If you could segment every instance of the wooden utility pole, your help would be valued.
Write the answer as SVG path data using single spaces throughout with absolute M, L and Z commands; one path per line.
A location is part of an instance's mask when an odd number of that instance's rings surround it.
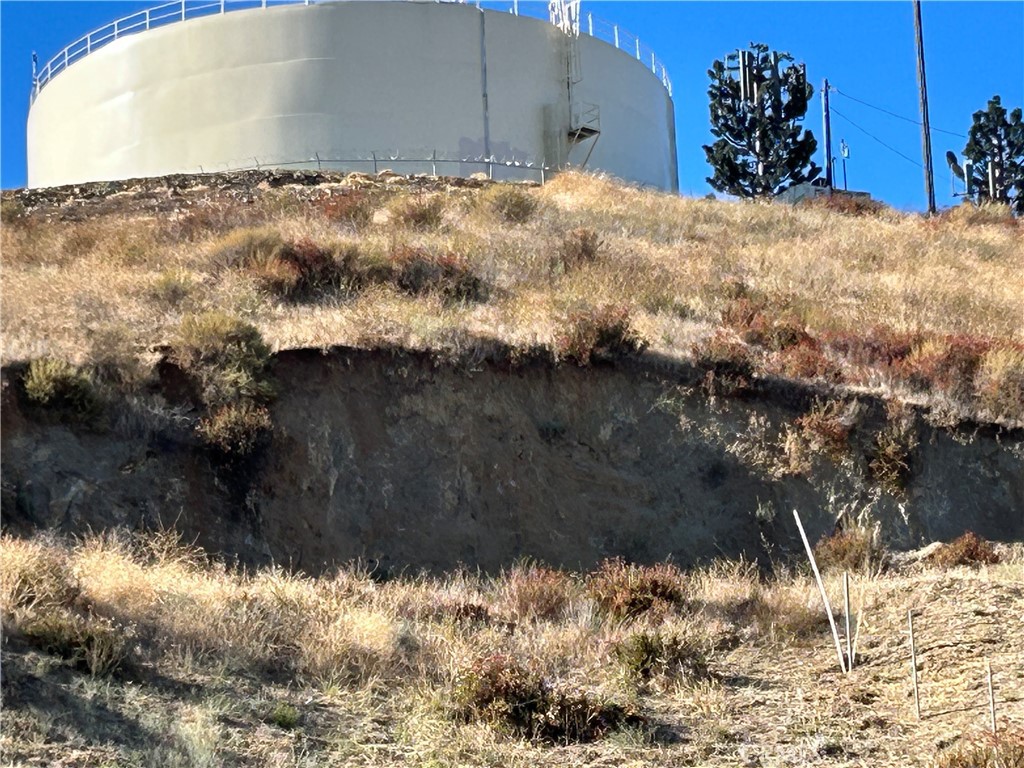
M 825 174 L 826 186 L 831 190 L 834 184 L 832 155 L 831 146 L 831 132 L 829 98 L 829 82 L 826 77 L 823 81 L 821 93 L 823 120 L 824 148 L 825 164 Z
M 922 143 L 925 178 L 925 185 L 928 204 L 928 212 L 933 215 L 936 211 L 929 118 L 923 37 L 921 17 L 921 0 L 913 0 L 917 58 L 917 67 L 922 125 Z

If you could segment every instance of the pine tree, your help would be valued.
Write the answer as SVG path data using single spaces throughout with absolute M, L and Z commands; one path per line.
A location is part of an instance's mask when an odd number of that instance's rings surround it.
M 991 165 L 995 190 L 994 200 L 1008 204 L 1017 215 L 1024 214 L 1024 122 L 1021 108 L 1016 108 L 1008 116 L 999 95 L 995 95 L 988 103 L 987 110 L 975 112 L 963 155 L 972 162 L 973 186 L 980 200 L 990 200 L 989 166 Z
M 793 64 L 793 58 L 787 53 L 773 54 L 767 45 L 751 42 L 750 49 L 755 94 L 742 98 L 740 81 L 730 75 L 722 61 L 716 60 L 708 72 L 711 82 L 708 92 L 712 134 L 719 139 L 703 148 L 715 175 L 706 179 L 716 190 L 741 197 L 757 197 L 772 196 L 795 184 L 813 180 L 822 170 L 810 160 L 818 145 L 812 133 L 801 128 L 800 124 L 814 90 L 807 82 L 803 67 Z

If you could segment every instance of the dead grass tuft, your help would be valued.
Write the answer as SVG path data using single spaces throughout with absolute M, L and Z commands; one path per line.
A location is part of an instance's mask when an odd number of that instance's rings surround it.
M 954 748 L 939 754 L 935 763 L 936 768 L 1024 768 L 1024 730 L 1018 726 L 1012 726 L 1004 729 L 996 736 L 988 732 L 978 732 L 968 735 Z
M 879 545 L 874 531 L 862 526 L 856 525 L 822 538 L 814 547 L 815 560 L 822 571 L 870 574 L 882 565 L 884 558 L 884 549 Z
M 562 618 L 569 605 L 574 585 L 570 577 L 563 572 L 535 564 L 520 564 L 503 574 L 499 580 L 499 604 L 503 607 L 503 611 L 518 621 L 556 621 Z
M 617 558 L 603 561 L 597 570 L 587 577 L 586 589 L 602 612 L 615 619 L 634 619 L 648 612 L 658 615 L 667 613 L 683 604 L 685 600 L 685 576 L 676 566 L 666 563 L 649 566 L 630 564 Z
M 556 688 L 538 674 L 531 671 L 508 655 L 497 654 L 479 658 L 457 678 L 453 693 L 453 713 L 461 720 L 484 722 L 514 737 L 555 744 L 572 744 L 592 742 L 625 725 L 637 725 L 642 722 L 640 716 L 618 704 L 604 700 L 587 693 Z
M 646 347 L 647 343 L 635 330 L 631 323 L 629 309 L 623 306 L 605 305 L 596 308 L 571 311 L 565 320 L 563 328 L 556 336 L 555 345 L 557 357 L 570 359 L 584 366 L 598 362 L 610 361 L 622 356 L 636 354 Z
M 927 560 L 931 563 L 940 567 L 972 566 L 996 564 L 1001 560 L 990 543 L 969 530 L 961 536 L 937 549 Z

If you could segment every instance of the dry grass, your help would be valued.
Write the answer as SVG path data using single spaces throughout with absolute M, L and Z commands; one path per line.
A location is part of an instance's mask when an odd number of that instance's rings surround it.
M 946 570 L 919 564 L 907 572 L 854 578 L 855 609 L 863 607 L 857 666 L 849 677 L 839 673 L 814 583 L 807 574 L 760 575 L 749 563 L 722 563 L 686 573 L 665 565 L 641 570 L 612 562 L 587 578 L 527 564 L 492 578 L 460 572 L 441 577 L 407 577 L 381 583 L 357 566 L 315 579 L 273 568 L 249 573 L 226 567 L 165 533 L 146 536 L 108 534 L 79 541 L 0 539 L 0 609 L 5 633 L 3 759 L 14 764 L 331 765 L 687 765 L 930 765 L 941 759 L 951 766 L 976 747 L 988 715 L 983 674 L 985 658 L 993 664 L 1001 729 L 1008 737 L 1024 724 L 1024 645 L 1012 622 L 1024 605 L 1024 551 L 1004 547 L 1000 564 Z M 605 592 L 588 587 L 596 579 L 632 594 L 667 591 L 656 610 L 631 611 L 628 620 L 601 607 Z M 916 723 L 910 699 L 904 622 L 908 606 L 915 610 L 924 718 Z M 838 596 L 838 577 L 826 576 L 829 591 Z
M 728 353 L 755 373 L 819 380 L 934 402 L 993 420 L 1016 421 L 1024 412 L 1024 231 L 1019 222 L 984 212 L 956 212 L 933 220 L 883 209 L 854 216 L 830 208 L 687 200 L 626 187 L 601 177 L 567 173 L 541 188 L 493 187 L 478 191 L 436 185 L 424 192 L 407 192 L 401 185 L 256 188 L 245 202 L 209 189 L 184 191 L 178 209 L 154 215 L 128 195 L 79 221 L 63 221 L 57 207 L 22 210 L 2 230 L 4 362 L 50 356 L 80 366 L 139 366 L 144 377 L 151 346 L 169 340 L 184 317 L 216 308 L 256 326 L 272 348 L 397 345 L 462 353 L 469 338 L 497 338 L 515 347 L 556 346 L 572 334 L 570 319 L 612 307 L 629 317 L 630 333 L 658 353 L 693 359 L 709 344 L 736 346 Z

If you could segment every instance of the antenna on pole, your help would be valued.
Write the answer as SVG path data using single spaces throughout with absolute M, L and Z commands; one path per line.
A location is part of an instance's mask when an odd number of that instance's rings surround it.
M 843 181 L 844 191 L 848 191 L 846 162 L 850 155 L 849 147 L 845 140 L 846 139 L 841 139 L 840 144 L 840 152 L 842 159 Z
M 921 0 L 913 0 L 915 33 L 917 54 L 917 70 L 922 121 L 922 144 L 925 178 L 925 185 L 928 204 L 928 213 L 934 214 L 936 209 L 930 133 L 930 129 L 923 36 L 921 16 Z

